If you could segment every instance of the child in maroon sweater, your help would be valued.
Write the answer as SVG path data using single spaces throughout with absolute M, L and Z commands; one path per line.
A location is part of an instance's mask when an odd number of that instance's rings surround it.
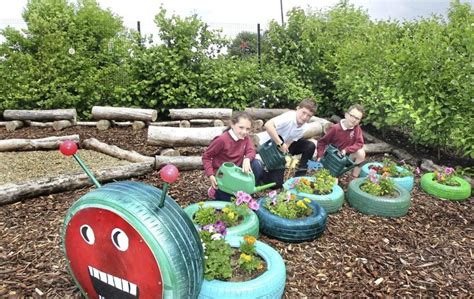
M 329 131 L 317 142 L 317 160 L 319 161 L 323 155 L 326 148 L 329 144 L 335 145 L 343 155 L 350 154 L 357 164 L 364 162 L 366 154 L 363 148 L 364 142 L 362 131 L 359 124 L 364 114 L 364 109 L 362 105 L 357 104 L 350 107 L 348 111 L 345 114 L 345 118 L 340 121 L 340 123 L 333 125 Z M 360 171 L 360 167 L 355 167 L 352 173 L 353 177 L 355 178 L 359 177 Z
M 245 173 L 254 173 L 257 182 L 263 170 L 262 165 L 255 161 L 256 151 L 254 145 L 249 135 L 251 128 L 252 120 L 249 114 L 245 112 L 235 112 L 232 117 L 230 128 L 221 135 L 215 138 L 203 154 L 202 159 L 205 173 L 209 178 L 211 185 L 208 191 L 209 196 L 218 200 L 224 200 L 228 201 L 233 195 L 224 192 L 218 189 L 215 174 L 220 166 L 225 162 L 231 162 L 241 167 Z

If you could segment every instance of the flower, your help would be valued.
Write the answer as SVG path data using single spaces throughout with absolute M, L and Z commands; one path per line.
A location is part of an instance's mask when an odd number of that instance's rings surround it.
M 289 219 L 294 219 L 306 217 L 312 213 L 312 208 L 306 204 L 308 202 L 305 200 L 296 200 L 296 196 L 289 191 L 284 191 L 279 194 L 275 197 L 268 196 L 264 202 L 265 208 L 270 212 L 281 217 Z
M 435 170 L 434 173 L 434 179 L 436 179 L 438 183 L 445 185 L 452 186 L 459 186 L 460 183 L 455 179 L 456 175 L 456 172 L 454 168 L 450 167 L 446 167 L 443 169 L 439 170 Z
M 369 167 L 369 173 L 371 169 L 372 170 L 375 170 L 376 174 L 381 175 L 388 172 L 388 176 L 393 177 L 403 177 L 412 176 L 415 169 L 414 167 L 406 163 L 404 159 L 399 161 L 400 167 L 397 166 L 397 163 L 387 158 L 384 158 L 381 166 L 376 165 L 370 166 Z
M 395 192 L 395 184 L 393 180 L 389 177 L 388 173 L 384 173 L 379 179 L 370 169 L 368 176 L 360 186 L 360 188 L 362 191 L 375 196 L 381 196 L 390 195 Z
M 311 178 L 298 178 L 294 179 L 294 186 L 290 185 L 290 189 L 296 189 L 298 192 L 310 194 L 316 194 L 323 195 L 331 193 L 335 183 L 336 183 L 336 178 L 332 176 L 328 170 L 323 168 L 315 172 Z

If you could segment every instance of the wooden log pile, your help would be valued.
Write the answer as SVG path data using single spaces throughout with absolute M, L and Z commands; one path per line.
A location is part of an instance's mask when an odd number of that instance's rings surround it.
M 112 107 L 94 106 L 92 109 L 92 115 L 93 119 L 98 120 L 96 126 L 100 130 L 106 130 L 112 126 L 127 125 L 131 125 L 133 130 L 137 131 L 143 129 L 152 122 L 156 121 L 158 114 L 157 110 L 151 109 L 130 108 L 118 107 Z M 126 121 L 121 123 L 117 121 Z
M 6 120 L 5 125 L 7 131 L 12 132 L 25 126 L 40 126 L 38 127 L 52 126 L 57 131 L 75 125 L 77 121 L 77 114 L 76 109 L 55 109 L 53 110 L 5 110 L 3 114 L 4 119 Z

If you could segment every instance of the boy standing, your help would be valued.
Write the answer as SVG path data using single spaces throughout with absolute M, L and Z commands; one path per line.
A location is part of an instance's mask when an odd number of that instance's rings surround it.
M 351 106 L 345 114 L 345 118 L 341 120 L 338 124 L 333 125 L 329 131 L 317 142 L 317 160 L 319 161 L 323 155 L 326 148 L 329 144 L 335 145 L 343 155 L 350 154 L 355 161 L 356 165 L 364 161 L 366 154 L 363 148 L 364 142 L 362 131 L 359 124 L 364 114 L 364 109 L 362 105 L 356 104 Z M 360 171 L 360 167 L 354 167 L 352 174 L 354 178 L 359 177 Z
M 315 149 L 314 143 L 303 138 L 303 134 L 307 127 L 307 123 L 314 114 L 317 108 L 313 99 L 308 98 L 301 101 L 296 110 L 286 112 L 267 121 L 264 126 L 265 131 L 257 134 L 259 138 L 259 144 L 262 145 L 270 139 L 277 145 L 279 150 L 284 153 L 289 153 L 293 155 L 301 154 L 300 167 L 296 172 L 294 176 L 305 176 L 307 169 L 307 161 L 313 156 Z M 275 182 L 278 188 L 283 185 L 284 170 L 274 170 L 264 174 L 264 182 Z

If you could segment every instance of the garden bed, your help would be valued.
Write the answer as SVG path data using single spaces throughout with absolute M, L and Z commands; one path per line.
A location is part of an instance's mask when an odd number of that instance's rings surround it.
M 329 215 L 325 233 L 314 241 L 297 244 L 289 244 L 262 236 L 261 240 L 277 249 L 284 258 L 287 269 L 287 281 L 284 296 L 288 298 L 335 296 L 429 296 L 468 297 L 474 277 L 471 266 L 474 243 L 472 223 L 474 211 L 471 199 L 464 202 L 441 201 L 426 194 L 420 190 L 417 177 L 412 196 L 413 202 L 407 216 L 394 219 L 363 215 L 345 204 L 338 213 Z M 95 187 L 87 188 L 38 197 L 0 207 L 0 295 L 61 297 L 74 296 L 80 297 L 79 292 L 67 271 L 64 255 L 61 249 L 60 229 L 68 208 L 81 196 Z M 0 126 L 0 139 L 11 138 L 38 138 L 59 135 L 79 134 L 82 140 L 93 137 L 103 142 L 151 156 L 159 152 L 160 148 L 146 145 L 146 130 L 135 132 L 128 128 L 115 128 L 101 132 L 95 128 L 79 127 L 65 129 L 59 133 L 50 128 L 28 128 L 9 133 Z M 191 171 L 182 171 L 177 182 L 171 186 L 169 194 L 183 207 L 203 200 L 207 197 L 208 180 L 201 170 Z M 158 171 L 154 171 L 136 180 L 159 187 L 163 186 Z M 183 155 L 198 155 L 203 151 L 202 147 L 180 149 Z M 348 176 L 341 178 L 342 187 L 347 188 Z M 370 158 L 381 160 L 379 156 Z

